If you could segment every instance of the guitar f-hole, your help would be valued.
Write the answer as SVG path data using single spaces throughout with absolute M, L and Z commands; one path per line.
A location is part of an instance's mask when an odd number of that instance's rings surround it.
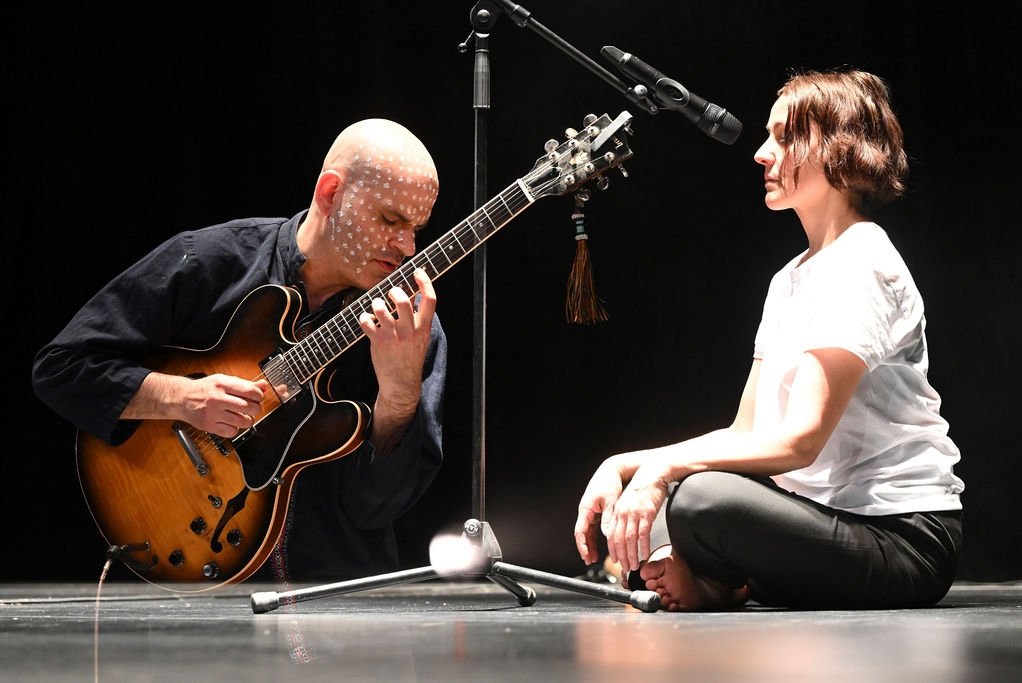
M 212 535 L 210 546 L 214 553 L 220 553 L 223 549 L 223 545 L 219 538 L 228 522 L 239 512 L 244 508 L 249 490 L 246 486 L 237 495 L 229 500 L 223 514 L 220 519 Z M 231 545 L 238 545 L 232 542 Z

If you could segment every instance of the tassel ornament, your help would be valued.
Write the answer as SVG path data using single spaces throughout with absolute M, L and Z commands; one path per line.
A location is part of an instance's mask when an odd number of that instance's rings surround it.
M 592 263 L 588 245 L 588 237 L 584 223 L 584 204 L 589 198 L 589 191 L 582 189 L 575 193 L 575 210 L 572 214 L 572 219 L 575 225 L 576 252 L 571 272 L 568 279 L 565 311 L 568 322 L 572 324 L 588 325 L 608 320 L 608 315 L 600 299 L 596 296 Z

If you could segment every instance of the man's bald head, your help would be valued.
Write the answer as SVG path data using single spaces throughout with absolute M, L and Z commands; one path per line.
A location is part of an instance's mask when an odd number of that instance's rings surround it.
M 339 134 L 324 159 L 323 172 L 336 172 L 347 186 L 349 203 L 352 193 L 369 190 L 387 206 L 397 207 L 413 222 L 426 222 L 438 193 L 438 175 L 434 161 L 423 143 L 410 131 L 400 124 L 386 119 L 374 118 L 360 121 L 350 125 Z
M 418 175 L 432 176 L 435 182 L 437 176 L 435 164 L 424 144 L 409 130 L 400 124 L 386 119 L 376 118 L 359 121 L 350 125 L 338 135 L 324 159 L 323 171 L 332 170 L 343 171 L 357 164 L 380 165 L 384 163 L 396 161 Z

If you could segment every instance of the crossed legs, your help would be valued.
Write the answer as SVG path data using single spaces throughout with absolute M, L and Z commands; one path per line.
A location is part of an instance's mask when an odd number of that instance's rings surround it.
M 671 494 L 652 538 L 654 545 L 666 535 L 670 544 L 652 555 L 638 572 L 647 589 L 659 593 L 663 609 L 671 611 L 721 610 L 737 607 L 751 598 L 763 604 L 807 608 L 899 607 L 934 604 L 946 593 L 953 579 L 961 540 L 960 512 L 949 512 L 870 517 L 834 510 L 777 488 L 771 481 L 720 472 L 708 472 L 690 476 L 678 484 Z

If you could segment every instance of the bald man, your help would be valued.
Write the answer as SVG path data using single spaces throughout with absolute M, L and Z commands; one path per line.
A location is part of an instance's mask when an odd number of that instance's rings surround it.
M 275 391 L 266 378 L 215 372 L 200 377 L 175 374 L 144 364 L 151 350 L 168 347 L 196 350 L 214 349 L 240 317 L 239 308 L 250 293 L 265 285 L 286 285 L 301 294 L 293 334 L 299 340 L 376 286 L 415 253 L 416 233 L 426 225 L 438 194 L 437 167 L 422 143 L 407 128 L 386 119 L 369 119 L 352 124 L 338 135 L 325 157 L 308 208 L 290 218 L 247 218 L 180 233 L 162 243 L 103 287 L 35 357 L 32 379 L 37 396 L 71 424 L 115 448 L 128 441 L 145 420 L 181 421 L 214 438 L 234 439 L 252 428 Z M 446 365 L 446 338 L 435 313 L 436 295 L 426 272 L 414 270 L 415 293 L 396 287 L 380 293 L 358 317 L 357 325 L 369 340 L 352 346 L 329 364 L 318 389 L 331 401 L 355 400 L 369 407 L 362 444 L 346 457 L 316 464 L 297 477 L 281 539 L 258 577 L 283 582 L 336 581 L 393 571 L 399 566 L 393 523 L 416 503 L 431 483 L 442 461 L 440 418 Z M 279 320 L 264 321 L 271 332 Z M 344 442 L 343 425 L 338 425 L 338 438 Z

